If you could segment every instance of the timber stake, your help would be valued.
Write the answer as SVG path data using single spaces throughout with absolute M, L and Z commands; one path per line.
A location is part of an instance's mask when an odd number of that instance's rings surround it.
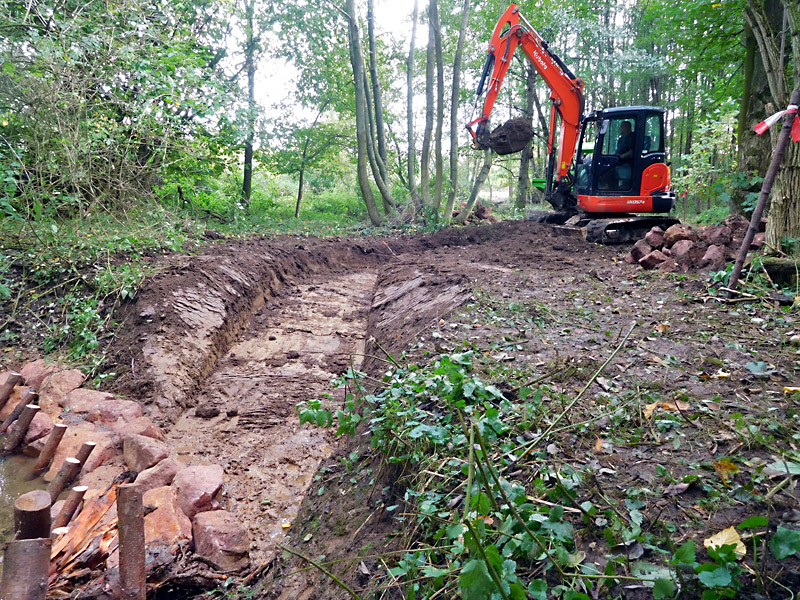
M 59 514 L 53 523 L 54 530 L 58 528 L 67 526 L 82 500 L 89 486 L 77 486 L 72 488 Z
M 32 387 L 27 387 L 22 390 L 20 397 L 20 401 L 14 409 L 9 415 L 0 427 L 0 434 L 5 433 L 13 422 L 15 422 L 19 417 L 27 404 L 32 404 L 36 403 L 38 396 L 37 392 Z
M 45 490 L 36 490 L 21 495 L 15 502 L 14 507 L 15 539 L 27 539 L 46 538 L 50 537 L 51 517 L 51 497 Z
M 790 140 L 792 126 L 798 114 L 790 113 L 785 115 L 783 123 L 774 152 L 773 157 L 762 184 L 762 188 L 747 231 L 743 240 L 727 287 L 732 290 L 736 289 L 745 260 L 759 225 L 774 182 L 776 178 L 787 147 Z M 790 103 L 796 106 L 800 104 L 800 87 L 792 93 Z M 734 296 L 729 291 L 729 298 Z
M 146 600 L 145 538 L 144 533 L 144 520 L 142 494 L 141 487 L 136 484 L 123 484 L 118 487 L 117 499 L 120 561 L 119 567 L 121 600 Z
M 50 463 L 68 427 L 62 424 L 56 424 L 50 434 L 46 443 L 33 467 L 34 474 L 44 470 Z
M 55 502 L 58 497 L 66 487 L 78 474 L 82 468 L 82 464 L 77 458 L 69 457 L 62 463 L 61 467 L 49 486 L 47 491 L 50 495 L 51 501 Z
M 22 382 L 23 378 L 21 374 L 14 372 L 10 372 L 6 381 L 0 388 L 0 409 L 4 406 L 11 395 L 15 387 L 18 383 Z
M 31 404 L 27 404 L 24 408 L 17 422 L 7 435 L 3 451 L 6 454 L 12 452 L 22 442 L 35 415 L 40 409 L 39 405 Z
M 35 539 L 16 540 L 9 543 L 4 554 L 2 585 L 0 592 L 0 600 L 45 600 L 48 584 L 51 546 L 51 539 L 37 538 Z

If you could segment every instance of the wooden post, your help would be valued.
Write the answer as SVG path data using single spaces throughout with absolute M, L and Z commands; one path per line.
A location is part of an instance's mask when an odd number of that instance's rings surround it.
M 58 472 L 50 484 L 47 491 L 50 495 L 51 501 L 55 502 L 59 495 L 73 479 L 77 476 L 81 469 L 82 465 L 80 461 L 73 457 L 65 459 Z
M 790 141 L 792 127 L 797 114 L 785 114 L 783 123 L 774 152 L 773 157 L 762 184 L 762 188 L 747 231 L 741 245 L 728 285 L 728 290 L 736 290 L 742 269 L 754 237 L 758 230 L 764 210 L 774 182 L 776 178 L 787 147 Z M 797 106 L 800 102 L 800 87 L 791 94 L 790 104 Z M 734 296 L 734 292 L 729 292 L 729 296 Z
M 56 424 L 50 434 L 46 443 L 33 467 L 33 472 L 37 473 L 45 469 L 49 464 L 55 454 L 57 448 L 67 429 L 67 426 L 63 424 Z
M 37 538 L 33 539 L 17 540 L 10 542 L 4 553 L 4 559 L 2 583 L 0 590 L 0 600 L 45 600 L 48 585 L 51 543 L 50 539 Z
M 53 523 L 53 529 L 67 526 L 82 500 L 89 486 L 77 486 L 72 488 L 59 514 Z
M 121 600 L 146 600 L 145 540 L 144 535 L 144 521 L 142 495 L 141 487 L 136 484 L 123 484 L 118 487 L 117 498 L 120 564 L 119 568 L 121 591 Z
M 51 497 L 45 490 L 36 490 L 21 495 L 16 501 L 14 505 L 15 539 L 27 539 L 46 538 L 50 537 L 51 516 L 50 512 L 51 506 Z
M 22 442 L 35 415 L 40 409 L 39 405 L 29 404 L 25 406 L 16 424 L 6 436 L 5 444 L 3 450 L 6 454 L 11 452 Z
M 9 372 L 9 375 L 6 381 L 0 388 L 0 409 L 4 406 L 11 395 L 15 386 L 23 380 L 22 375 L 15 372 Z
M 0 427 L 0 434 L 5 433 L 13 422 L 17 420 L 27 404 L 35 404 L 38 398 L 38 394 L 33 388 L 27 387 L 22 390 L 20 402 L 19 402 Z
M 96 446 L 96 443 L 92 441 L 84 442 L 75 457 L 81 464 L 81 466 L 85 465 L 88 458 Z

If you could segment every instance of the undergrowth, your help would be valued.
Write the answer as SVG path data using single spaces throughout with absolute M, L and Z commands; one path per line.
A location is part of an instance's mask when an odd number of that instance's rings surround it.
M 406 552 L 391 561 L 383 584 L 368 591 L 378 598 L 386 589 L 401 587 L 405 599 L 461 598 L 465 600 L 579 599 L 623 597 L 625 588 L 645 588 L 653 598 L 695 597 L 707 600 L 737 597 L 744 588 L 789 596 L 780 580 L 781 562 L 800 553 L 800 531 L 782 526 L 772 513 L 771 501 L 780 488 L 769 483 L 776 473 L 790 480 L 794 469 L 800 470 L 800 454 L 784 444 L 798 438 L 798 414 L 792 413 L 785 424 L 738 414 L 724 419 L 708 408 L 688 413 L 688 405 L 640 389 L 598 394 L 583 405 L 577 404 L 614 355 L 594 372 L 578 395 L 570 398 L 551 385 L 498 386 L 486 381 L 473 370 L 473 351 L 437 355 L 429 364 L 402 366 L 395 361 L 378 392 L 364 394 L 360 374 L 351 370 L 339 382 L 348 388 L 345 408 L 333 412 L 318 400 L 297 405 L 301 421 L 338 429 L 336 433 L 354 435 L 360 424 L 367 427 L 370 447 L 401 475 L 394 485 L 404 492 L 383 510 L 393 513 Z M 602 465 L 597 459 L 572 460 L 588 438 L 598 454 L 607 446 L 669 446 L 676 450 L 688 443 L 684 429 L 703 427 L 704 422 L 713 427 L 729 426 L 749 449 L 759 448 L 781 458 L 770 464 L 735 457 L 689 465 L 689 475 L 673 476 L 670 467 L 656 465 L 658 479 L 649 484 L 620 486 L 625 474 Z M 734 501 L 753 515 L 705 540 L 705 550 L 699 547 L 686 523 L 676 523 L 660 498 L 677 496 L 693 489 L 700 491 L 697 515 L 723 511 Z

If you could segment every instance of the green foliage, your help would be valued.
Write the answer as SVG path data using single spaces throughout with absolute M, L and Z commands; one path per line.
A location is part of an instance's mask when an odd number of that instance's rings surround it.
M 781 560 L 796 554 L 800 554 L 800 531 L 783 527 L 784 526 L 778 526 L 777 530 L 770 540 L 769 547 L 771 552 L 777 559 Z

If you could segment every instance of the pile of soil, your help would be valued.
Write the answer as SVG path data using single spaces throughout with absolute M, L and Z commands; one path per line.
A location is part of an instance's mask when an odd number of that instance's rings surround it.
M 512 119 L 497 127 L 491 132 L 489 146 L 493 151 L 499 155 L 506 155 L 518 152 L 525 148 L 534 136 L 534 131 L 530 120 L 523 118 Z

